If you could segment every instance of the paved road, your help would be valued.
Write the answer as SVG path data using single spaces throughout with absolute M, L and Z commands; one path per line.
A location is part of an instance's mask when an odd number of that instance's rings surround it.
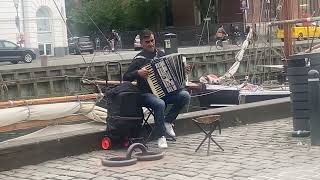
M 116 60 L 123 60 L 132 59 L 139 51 L 128 50 L 125 50 L 114 53 L 105 54 L 101 52 L 96 52 L 93 54 L 85 53 L 82 55 L 68 55 L 64 57 L 49 57 L 48 60 L 48 66 L 70 65 L 75 64 L 85 63 L 98 62 Z M 19 69 L 26 68 L 30 68 L 41 67 L 41 64 L 40 59 L 35 59 L 32 63 L 28 64 L 25 63 L 13 64 L 6 62 L 4 62 L 0 63 L 0 70 Z M 200 53 L 217 51 L 216 47 L 208 46 L 201 46 L 199 47 L 191 47 L 179 48 L 177 52 L 185 54 Z M 233 48 L 239 48 L 235 46 L 235 47 L 231 46 L 233 47 L 228 47 L 228 49 Z
M 139 51 L 128 50 L 125 50 L 114 53 L 105 54 L 101 52 L 96 52 L 93 54 L 85 53 L 81 56 L 82 55 L 68 55 L 64 57 L 53 57 L 49 58 L 48 62 L 48 66 L 70 65 L 75 64 L 85 63 L 98 62 L 115 60 L 132 59 Z M 32 68 L 41 67 L 40 59 L 38 59 L 29 64 L 23 63 L 16 64 L 12 64 L 7 62 L 0 62 L 0 70 L 10 70 L 28 68 Z M 217 49 L 215 46 L 201 46 L 197 47 L 195 46 L 193 47 L 186 47 L 178 48 L 178 52 L 184 54 L 207 53 L 209 52 L 222 51 Z M 235 45 L 230 45 L 226 44 L 223 50 L 238 49 L 240 48 Z M 258 47 L 267 47 L 270 45 L 266 42 L 261 42 L 255 45 Z M 272 44 L 275 46 L 283 46 L 283 42 L 277 40 Z M 308 43 L 307 39 L 306 41 L 297 41 L 296 44 Z M 320 40 L 315 40 L 314 43 L 319 43 Z
M 303 180 L 320 179 L 320 147 L 314 146 L 310 147 L 310 138 L 295 138 L 291 137 L 292 124 L 290 119 L 277 120 L 223 129 L 222 134 L 214 137 L 222 146 L 225 150 L 224 152 L 220 151 L 215 145 L 211 145 L 211 155 L 206 157 L 206 147 L 202 147 L 196 154 L 194 151 L 204 135 L 199 133 L 178 137 L 176 142 L 169 142 L 169 147 L 165 152 L 165 158 L 161 160 L 148 162 L 139 162 L 135 165 L 126 167 L 105 167 L 101 165 L 101 159 L 107 157 L 112 157 L 126 154 L 124 150 L 98 151 L 80 155 L 50 161 L 35 165 L 26 166 L 21 168 L 8 171 L 0 172 L 0 179 L 6 180 L 17 179 L 35 180 L 36 179 L 52 179 L 56 180 L 81 179 L 103 180 L 128 179 L 136 180 L 143 179 L 179 179 L 183 180 L 190 179 L 201 179 L 206 180 L 213 179 L 217 180 L 230 179 L 240 180 L 244 179 L 257 180 Z M 157 150 L 155 142 L 151 142 L 149 146 L 151 150 Z M 2 166 L 6 162 L 1 162 Z

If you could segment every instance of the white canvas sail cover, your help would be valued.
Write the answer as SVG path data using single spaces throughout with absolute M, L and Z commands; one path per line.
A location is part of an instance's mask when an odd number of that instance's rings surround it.
M 246 38 L 246 39 L 243 43 L 241 47 L 241 50 L 236 54 L 235 59 L 236 61 L 225 74 L 221 77 L 220 78 L 220 79 L 224 79 L 232 77 L 237 71 L 243 58 L 245 50 L 248 48 L 250 40 L 251 40 L 253 35 L 253 31 L 251 27 L 250 30 Z
M 75 114 L 82 114 L 86 115 L 94 120 L 105 122 L 105 119 L 107 115 L 107 110 L 96 106 L 94 101 L 88 101 L 86 102 L 74 102 L 56 103 L 50 104 L 32 105 L 10 108 L 0 109 L 0 127 L 24 121 L 35 120 L 48 120 L 60 118 L 68 116 Z

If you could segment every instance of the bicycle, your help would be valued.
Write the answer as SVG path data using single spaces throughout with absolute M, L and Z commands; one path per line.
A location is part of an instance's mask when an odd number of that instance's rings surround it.
M 110 53 L 111 52 L 116 52 L 120 50 L 122 46 L 121 45 L 121 41 L 117 41 L 115 44 L 113 51 L 112 49 L 112 45 L 114 42 L 114 40 L 108 40 L 107 43 L 107 45 L 103 47 L 102 52 L 103 50 L 104 55 L 106 55 Z
M 232 39 L 228 38 L 230 37 L 228 36 L 227 35 L 225 39 L 221 38 L 217 39 L 216 42 L 216 47 L 218 50 L 222 50 L 224 48 L 223 46 L 223 42 L 225 42 L 225 41 L 230 45 L 235 45 L 239 47 L 241 46 L 242 42 L 240 33 L 237 32 L 236 31 L 232 37 Z

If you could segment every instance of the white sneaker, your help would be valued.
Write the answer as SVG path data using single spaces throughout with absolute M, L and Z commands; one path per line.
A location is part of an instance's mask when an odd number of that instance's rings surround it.
M 164 123 L 166 130 L 167 134 L 171 136 L 171 137 L 175 137 L 176 136 L 171 123 Z
M 158 147 L 161 148 L 167 148 L 168 146 L 166 140 L 167 139 L 163 136 L 159 138 L 158 141 Z

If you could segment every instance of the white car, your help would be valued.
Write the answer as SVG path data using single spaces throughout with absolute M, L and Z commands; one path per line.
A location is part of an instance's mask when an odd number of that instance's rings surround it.
M 142 48 L 140 41 L 140 35 L 136 35 L 134 42 L 134 49 L 135 51 L 143 49 Z

